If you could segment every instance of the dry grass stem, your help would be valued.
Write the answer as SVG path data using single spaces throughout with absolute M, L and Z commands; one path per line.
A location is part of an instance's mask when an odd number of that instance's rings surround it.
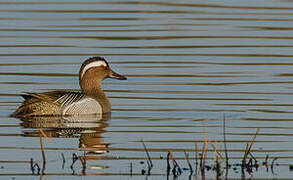
M 168 152 L 167 157 L 167 176 L 169 176 L 171 167 L 169 161 L 170 156 L 170 152 Z
M 220 158 L 225 161 L 226 159 L 222 156 L 220 152 L 218 152 L 215 146 L 212 142 L 208 141 L 208 143 L 212 146 L 213 150 L 217 153 Z
M 43 145 L 42 137 L 41 133 L 42 135 L 41 131 L 42 132 L 41 128 L 39 131 L 40 141 L 40 146 L 42 155 L 43 163 L 45 164 L 46 163 L 46 159 Z
M 39 130 L 43 136 L 43 138 L 44 136 L 48 144 L 52 143 L 51 142 L 47 135 L 46 134 L 42 129 L 39 129 Z
M 221 175 L 221 167 L 219 162 L 218 157 L 219 156 L 215 155 L 215 160 L 216 168 L 215 166 L 216 172 L 216 179 L 219 179 Z
M 33 173 L 34 175 L 34 170 L 36 166 L 37 168 L 38 172 L 38 176 L 40 174 L 40 170 L 41 170 L 39 165 L 37 164 L 39 163 L 35 163 L 33 167 Z
M 168 151 L 168 153 L 170 156 L 171 160 L 176 162 L 176 160 L 175 160 L 171 151 Z
M 72 155 L 72 163 L 70 167 L 72 170 L 73 168 L 74 163 L 78 160 L 78 156 L 74 153 Z
M 255 160 L 253 161 L 257 161 L 257 160 L 250 151 L 249 154 L 252 158 L 253 159 Z
M 228 154 L 226 140 L 226 122 L 225 113 L 223 116 L 223 132 L 224 146 L 225 151 L 226 163 L 226 168 L 228 168 L 228 163 L 229 159 Z
M 202 152 L 200 162 L 201 172 L 201 176 L 203 180 L 205 179 L 205 162 L 206 158 L 207 146 L 207 142 L 208 140 L 205 136 L 204 141 Z
M 30 159 L 30 165 L 32 173 L 34 171 L 33 162 L 33 158 Z
M 189 159 L 188 152 L 187 154 L 185 150 L 184 152 L 185 156 L 185 158 L 189 167 L 191 175 L 193 173 L 193 169 Z
M 264 164 L 266 168 L 267 173 L 269 169 L 268 168 L 268 162 L 269 156 L 267 154 L 265 160 Z
M 248 156 L 248 154 L 251 150 L 252 146 L 256 139 L 257 134 L 258 135 L 260 128 L 257 128 L 256 132 L 249 146 L 247 154 Z
M 143 145 L 145 151 L 147 155 L 148 161 L 150 165 L 151 169 L 153 166 L 153 164 L 149 153 L 143 140 L 142 138 L 141 141 Z
M 249 147 L 249 146 L 247 142 L 244 154 L 242 161 L 243 166 L 246 162 L 247 154 Z
M 249 145 L 247 144 L 245 152 L 243 159 L 243 163 L 245 163 L 248 155 L 250 153 L 252 146 L 255 141 L 256 137 L 258 134 L 260 129 L 258 127 L 256 131 L 256 132 L 252 140 Z
M 132 176 L 133 172 L 133 167 L 131 166 L 133 166 L 131 161 L 130 164 L 130 176 Z
M 173 170 L 172 171 L 174 176 L 176 176 L 181 175 L 182 171 L 179 165 L 176 160 L 175 160 L 171 151 L 169 151 L 170 155 L 171 160 L 172 158 L 173 166 Z
M 80 156 L 79 158 L 82 165 L 82 174 L 84 175 L 85 174 L 86 166 L 86 160 L 85 156 Z
M 275 161 L 279 158 L 275 157 L 272 162 L 271 166 L 271 170 L 272 174 L 276 174 L 274 172 L 274 165 Z
M 196 160 L 195 165 L 196 163 L 195 171 L 196 176 L 198 173 L 197 171 L 198 167 L 198 146 L 196 141 L 195 144 L 195 162 Z
M 201 162 L 201 167 L 204 167 L 206 158 L 207 146 L 208 139 L 206 138 L 204 138 L 204 142 L 202 151 Z

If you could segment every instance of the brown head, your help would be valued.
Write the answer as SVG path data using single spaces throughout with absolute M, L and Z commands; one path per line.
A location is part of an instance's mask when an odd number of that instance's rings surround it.
M 121 80 L 126 80 L 127 78 L 113 71 L 110 67 L 106 60 L 102 57 L 92 57 L 88 59 L 82 64 L 82 65 L 79 72 L 79 81 L 82 92 L 86 93 L 94 93 L 98 91 L 96 90 L 100 90 L 100 86 L 101 82 L 102 81 L 106 78 L 111 78 Z

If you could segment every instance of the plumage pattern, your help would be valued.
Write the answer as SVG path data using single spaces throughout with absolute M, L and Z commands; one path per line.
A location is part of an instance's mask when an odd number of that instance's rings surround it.
M 82 96 L 72 95 L 73 94 L 69 95 L 68 96 L 61 105 L 62 109 L 62 115 L 75 115 L 94 114 L 101 114 L 102 112 L 102 108 L 98 101 L 90 97 L 86 96 Z
M 56 91 L 47 92 L 41 93 L 28 93 L 21 95 L 25 99 L 21 106 L 11 115 L 14 117 L 23 118 L 25 119 L 29 117 L 36 116 L 69 116 L 76 115 L 103 114 L 111 112 L 111 106 L 110 102 L 105 94 L 101 88 L 101 82 L 106 78 L 111 78 L 121 80 L 126 80 L 127 78 L 113 71 L 109 66 L 105 59 L 101 57 L 91 57 L 85 61 L 81 66 L 79 73 L 79 83 L 82 92 Z
M 54 101 L 54 103 L 56 103 L 60 105 L 61 107 L 65 107 L 71 104 L 72 103 L 77 102 L 82 99 L 86 97 L 86 95 L 78 92 L 69 92 L 64 94 Z
M 65 115 L 74 115 L 93 114 L 97 114 L 102 113 L 102 108 L 98 101 L 82 93 L 78 92 L 54 91 L 49 92 L 39 93 L 27 93 L 22 95 L 25 99 L 24 103 L 11 115 L 16 117 L 21 116 L 44 116 Z

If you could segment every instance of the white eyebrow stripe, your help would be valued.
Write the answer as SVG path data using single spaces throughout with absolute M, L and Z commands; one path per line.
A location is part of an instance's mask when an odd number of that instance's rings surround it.
M 91 68 L 94 67 L 99 67 L 104 66 L 105 67 L 108 65 L 103 61 L 95 61 L 93 62 L 92 62 L 86 65 L 83 69 L 81 74 L 81 78 L 82 78 L 86 71 Z

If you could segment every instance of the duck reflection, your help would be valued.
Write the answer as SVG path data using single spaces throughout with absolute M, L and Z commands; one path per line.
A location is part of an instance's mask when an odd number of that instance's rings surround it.
M 81 148 L 89 153 L 102 154 L 107 153 L 109 144 L 102 143 L 102 134 L 106 132 L 105 128 L 108 126 L 107 121 L 111 118 L 111 114 L 103 114 L 105 115 L 93 116 L 70 116 L 66 117 L 48 116 L 47 117 L 41 116 L 37 117 L 21 118 L 22 123 L 19 124 L 24 128 L 23 133 L 24 136 L 33 137 L 39 137 L 39 133 L 38 129 L 42 129 L 48 137 L 61 138 L 79 138 L 79 148 Z

